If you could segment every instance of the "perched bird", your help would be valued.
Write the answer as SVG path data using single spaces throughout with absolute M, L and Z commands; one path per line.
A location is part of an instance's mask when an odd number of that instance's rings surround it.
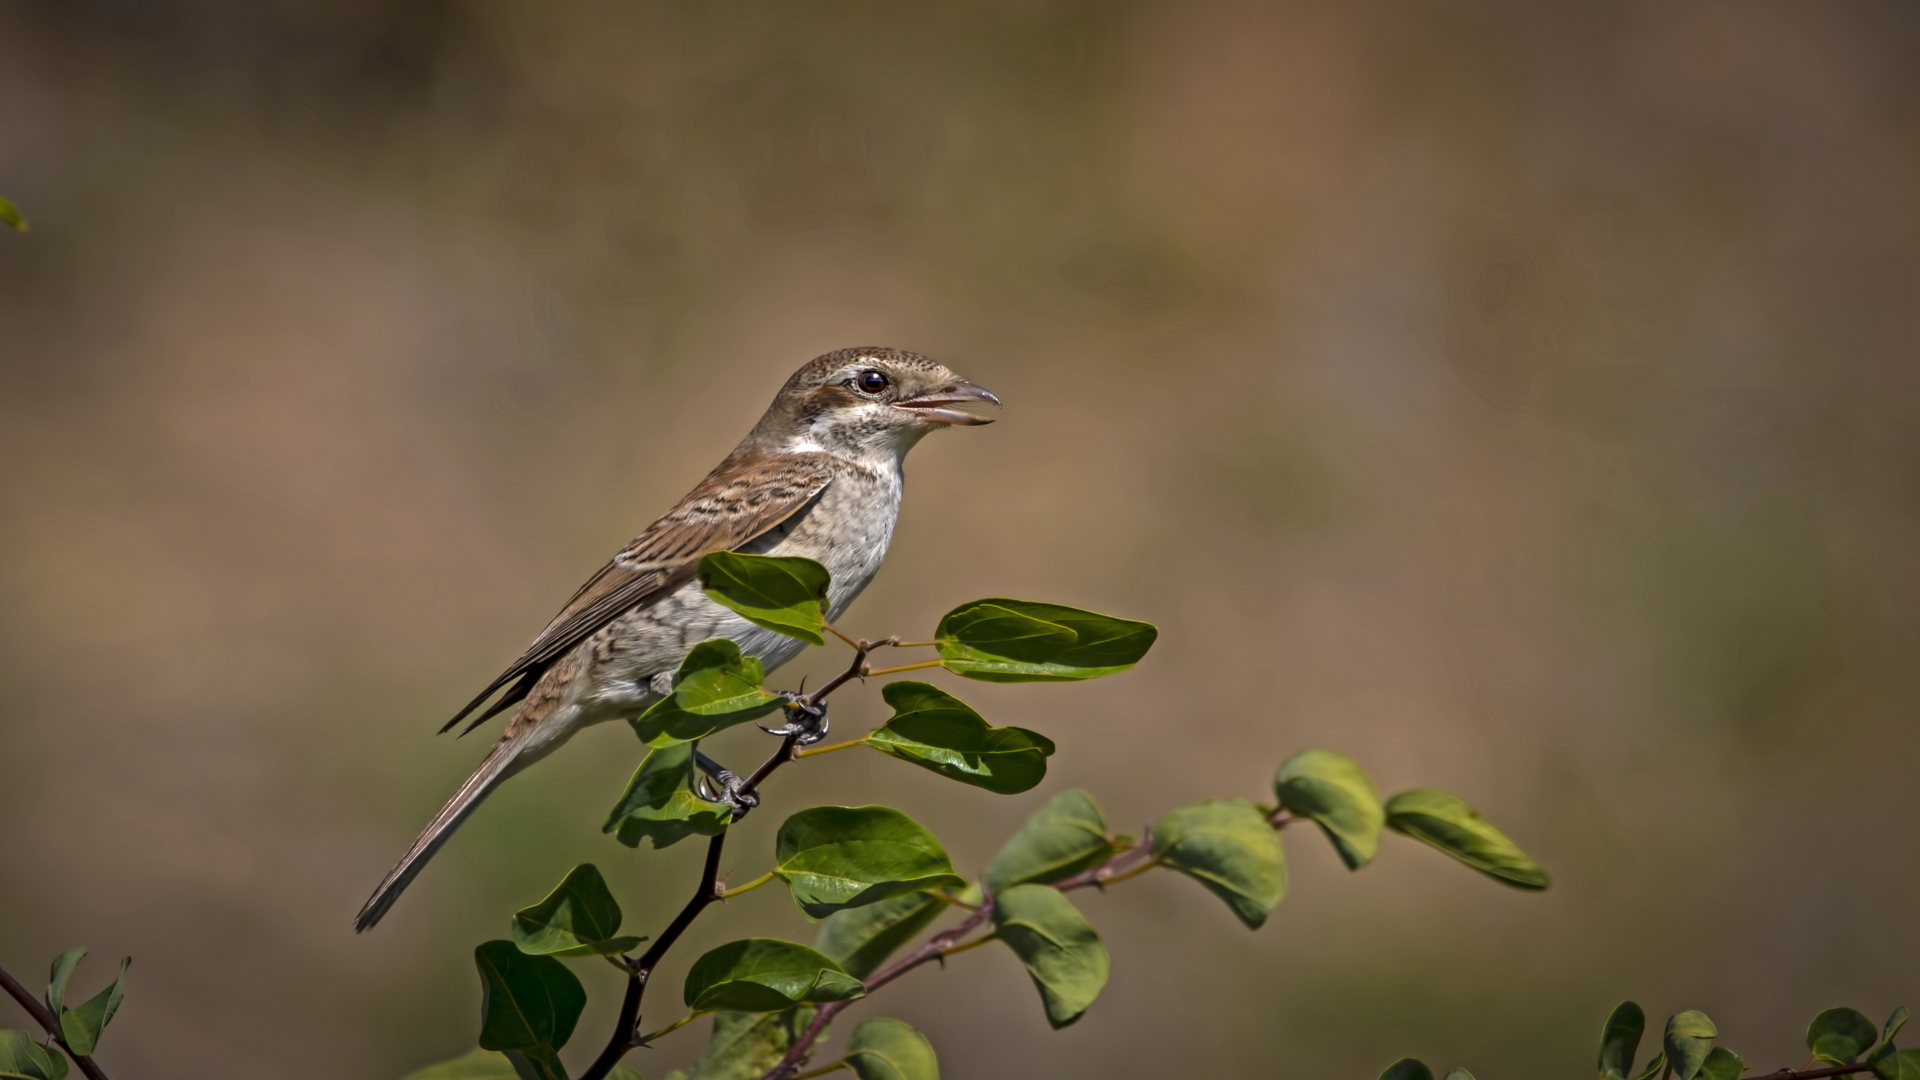
M 671 676 L 690 647 L 705 640 L 728 637 L 771 670 L 797 654 L 803 643 L 756 626 L 707 598 L 693 579 L 702 556 L 721 550 L 809 557 L 829 569 L 828 619 L 837 619 L 874 577 L 887 551 L 902 496 L 904 455 L 936 427 L 991 422 L 954 406 L 1000 401 L 926 356 L 887 348 L 858 348 L 829 353 L 806 364 L 789 379 L 752 431 L 706 478 L 587 581 L 524 653 L 440 730 L 446 731 L 500 694 L 466 729 L 513 708 L 503 736 L 373 893 L 355 920 L 360 932 L 374 926 L 447 838 L 497 786 L 591 724 L 636 716 L 672 690 Z

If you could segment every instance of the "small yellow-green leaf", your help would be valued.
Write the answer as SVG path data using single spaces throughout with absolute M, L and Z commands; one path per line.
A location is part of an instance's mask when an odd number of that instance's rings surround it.
M 95 1052 L 104 1029 L 119 1007 L 124 997 L 126 972 L 132 960 L 124 957 L 119 973 L 114 982 L 80 1006 L 64 1009 L 58 1014 L 62 1037 L 74 1053 L 83 1056 L 91 1056 Z
M 1862 1061 L 1872 1066 L 1877 1080 L 1900 1080 L 1900 1064 L 1893 1040 L 1909 1019 L 1909 1012 L 1903 1005 L 1895 1009 L 1883 1027 L 1878 1041 L 1866 1051 Z
M 476 947 L 475 961 L 483 982 L 482 1029 L 478 1043 L 487 1050 L 557 1050 L 568 1042 L 587 999 L 580 981 L 559 961 L 549 956 L 532 956 L 522 952 L 512 941 L 494 940 Z
M 1151 828 L 1154 853 L 1161 863 L 1198 881 L 1221 898 L 1245 925 L 1257 930 L 1285 895 L 1287 879 L 1283 848 L 1265 814 L 1251 802 L 1243 799 L 1200 802 L 1171 810 Z
M 819 563 L 807 558 L 745 554 L 736 552 L 712 552 L 701 559 L 698 572 L 700 586 L 710 598 L 763 628 L 816 645 L 824 645 L 823 630 L 828 599 L 829 571 Z
M 1551 880 L 1546 872 L 1507 837 L 1456 796 L 1436 789 L 1415 789 L 1397 794 L 1386 804 L 1387 827 L 1421 841 L 1506 884 L 1529 890 L 1545 889 Z
M 1737 1080 L 1746 1067 L 1745 1063 L 1736 1054 L 1724 1047 L 1715 1046 L 1708 1054 L 1697 1075 L 1700 1080 Z
M 993 918 L 998 937 L 1012 949 L 1026 967 L 1041 996 L 1051 1026 L 1057 1029 L 1073 1024 L 1097 998 L 1110 976 L 1110 955 L 1088 921 L 1061 892 L 1045 885 L 1016 885 L 994 898 Z
M 883 697 L 896 714 L 884 725 L 867 736 L 866 741 L 872 748 L 967 784 L 1002 794 L 1021 793 L 1037 785 L 1046 776 L 1046 760 L 1055 750 L 1054 744 L 1042 735 L 1017 727 L 993 727 L 962 701 L 928 683 L 898 680 L 883 687 Z
M 937 1057 L 930 1043 L 921 1033 L 902 1021 L 884 1017 L 875 1017 L 864 1021 L 856 1027 L 849 1041 L 844 1057 L 848 1067 L 859 1080 L 938 1080 L 939 1072 Z
M 1054 882 L 1091 868 L 1108 858 L 1114 850 L 1101 809 L 1088 793 L 1076 789 L 1059 793 L 1031 815 L 995 856 L 985 872 L 987 891 L 997 894 L 1016 884 Z
M 820 1003 L 863 997 L 864 987 L 829 958 L 805 946 L 775 939 L 751 938 L 724 944 L 699 958 L 688 973 L 683 993 L 685 1005 L 694 1010 L 722 1009 L 749 1012 L 777 1012 L 802 1003 Z
M 1835 1007 L 1824 1010 L 1816 1016 L 1807 1029 L 1805 1041 L 1810 1052 L 1820 1060 L 1834 1066 L 1853 1064 L 1862 1052 L 1875 1043 L 1877 1030 L 1868 1018 L 1857 1010 L 1846 1007 Z
M 1695 1080 L 1709 1055 L 1717 1029 L 1711 1020 L 1703 1013 L 1696 1010 L 1688 1010 L 1670 1017 L 1666 1025 L 1663 1041 L 1666 1058 L 1678 1080 Z
M 20 1077 L 26 1080 L 64 1080 L 70 1070 L 67 1058 L 59 1050 L 36 1043 L 28 1033 L 20 1030 L 0 1030 L 0 1077 Z
M 643 742 L 656 747 L 697 740 L 725 728 L 769 715 L 781 706 L 782 698 L 763 689 L 765 673 L 760 659 L 742 654 L 737 644 L 728 639 L 713 639 L 694 646 L 685 656 L 673 677 L 674 692 L 656 703 L 630 722 Z
M 1412 1058 L 1403 1058 L 1390 1065 L 1380 1076 L 1379 1080 L 1433 1080 L 1433 1073 L 1422 1061 Z
M 14 202 L 0 196 L 0 220 L 20 233 L 30 232 L 30 224 Z
M 1377 853 L 1386 812 L 1368 775 L 1352 759 L 1331 750 L 1309 749 L 1293 756 L 1282 764 L 1275 778 L 1275 789 L 1280 805 L 1295 815 L 1311 818 L 1322 830 L 1350 870 L 1368 865 Z
M 966 677 L 990 682 L 1073 681 L 1103 676 L 1126 670 L 1140 660 L 1153 644 L 1158 632 L 1151 624 L 1117 618 L 1073 607 L 1005 598 L 989 598 L 962 605 L 945 615 L 937 628 L 938 650 L 947 669 Z
M 783 823 L 777 837 L 775 874 L 787 883 L 798 906 L 811 918 L 823 918 L 841 909 L 869 904 L 900 895 L 933 889 L 965 887 L 966 882 L 952 872 L 950 858 L 933 835 L 909 816 L 885 806 L 856 807 L 820 806 L 797 812 Z
M 615 935 L 622 922 L 622 913 L 598 869 L 592 864 L 579 864 L 542 901 L 517 912 L 512 923 L 512 938 L 524 953 L 576 957 L 626 952 L 645 938 Z
M 723 1010 L 715 1013 L 710 1039 L 691 1072 L 681 1080 L 760 1080 L 783 1056 L 798 1035 L 813 1018 L 815 1009 L 805 1005 L 782 1011 L 762 1013 Z
M 604 833 L 617 831 L 617 839 L 631 847 L 638 847 L 642 839 L 650 839 L 656 849 L 667 847 L 690 835 L 714 836 L 725 830 L 732 820 L 728 806 L 702 798 L 694 789 L 696 770 L 692 744 L 676 743 L 652 749 L 642 762 L 602 829 Z

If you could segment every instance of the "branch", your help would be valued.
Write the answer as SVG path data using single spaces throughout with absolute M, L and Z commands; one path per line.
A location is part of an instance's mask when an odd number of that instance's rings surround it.
M 700 883 L 682 910 L 638 960 L 622 963 L 630 975 L 618 1018 L 607 1045 L 579 1080 L 604 1080 L 627 1052 L 644 1043 L 639 1027 L 641 1002 L 647 982 L 666 954 L 704 909 L 724 894 L 718 883 L 719 864 L 727 832 L 723 831 L 710 839 Z M 848 668 L 810 695 L 797 699 L 794 704 L 810 709 L 818 706 L 837 688 L 868 673 L 867 656 L 873 648 L 893 644 L 893 638 L 876 642 L 862 641 L 855 643 L 855 655 Z M 737 794 L 740 798 L 750 797 L 775 770 L 796 758 L 798 734 L 789 734 L 782 741 L 781 746 L 744 781 Z M 90 1073 L 91 1080 L 105 1080 Z
M 1748 1077 L 1745 1080 L 1815 1080 L 1819 1078 L 1872 1071 L 1874 1065 L 1860 1063 L 1809 1071 L 1796 1071 L 1784 1068 L 1775 1072 Z
M 91 1080 L 107 1080 L 106 1076 L 90 1056 L 77 1054 L 69 1047 L 60 1031 L 57 1020 L 49 1008 L 33 995 L 6 970 L 0 966 L 0 984 L 47 1033 L 79 1066 L 82 1072 Z

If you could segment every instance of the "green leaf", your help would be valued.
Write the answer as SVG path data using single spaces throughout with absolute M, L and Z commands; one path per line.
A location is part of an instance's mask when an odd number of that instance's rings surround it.
M 125 991 L 125 974 L 132 959 L 128 957 L 123 960 L 118 976 L 112 984 L 78 1007 L 64 1009 L 58 1014 L 62 1037 L 74 1053 L 81 1056 L 90 1056 L 95 1052 L 102 1032 L 121 1004 Z
M 710 598 L 763 628 L 816 645 L 824 645 L 823 630 L 828 599 L 829 571 L 819 563 L 807 558 L 756 555 L 733 552 L 712 552 L 701 559 L 698 572 L 700 586 Z
M 887 684 L 881 693 L 896 715 L 865 738 L 869 747 L 956 780 L 1001 794 L 1023 793 L 1037 785 L 1046 776 L 1046 758 L 1054 753 L 1054 743 L 1037 733 L 1017 727 L 993 727 L 963 702 L 926 682 L 900 681 Z
M 809 1005 L 780 1012 L 761 1013 L 722 1011 L 715 1014 L 712 1035 L 687 1080 L 759 1080 L 782 1058 L 797 1036 L 813 1018 L 814 1011 Z
M 856 978 L 864 979 L 879 967 L 892 953 L 912 939 L 949 906 L 943 899 L 924 893 L 912 893 L 836 912 L 821 923 L 814 947 Z
M 988 891 L 996 895 L 1014 885 L 1028 883 L 1049 883 L 1066 878 L 1100 864 L 1115 851 L 1101 809 L 1088 793 L 1075 789 L 1058 794 L 1033 814 L 997 853 L 984 874 Z
M 1670 1017 L 1667 1022 L 1663 1041 L 1665 1054 L 1678 1080 L 1695 1080 L 1708 1057 L 1717 1028 L 1705 1014 L 1696 1010 L 1688 1010 Z
M 1522 889 L 1537 890 L 1548 888 L 1550 876 L 1509 839 L 1456 796 L 1436 789 L 1415 789 L 1395 795 L 1386 805 L 1387 827 L 1421 841 L 1502 882 Z
M 1808 1049 L 1817 1058 L 1832 1065 L 1851 1065 L 1862 1052 L 1875 1043 L 1878 1032 L 1869 1019 L 1857 1010 L 1845 1007 L 1833 1007 L 1820 1012 L 1809 1025 L 1805 1038 Z
M 1598 1060 L 1598 1074 L 1601 1080 L 1628 1080 L 1631 1074 L 1633 1060 L 1644 1031 L 1645 1019 L 1643 1010 L 1634 1001 L 1624 1001 L 1613 1010 L 1603 1029 Z
M 1280 806 L 1297 815 L 1314 819 L 1349 869 L 1358 869 L 1370 863 L 1377 853 L 1386 811 L 1368 775 L 1352 759 L 1330 750 L 1310 749 L 1290 757 L 1279 769 L 1274 782 Z
M 576 866 L 545 899 L 516 913 L 512 925 L 512 938 L 523 953 L 538 955 L 577 956 L 609 955 L 626 951 L 646 939 L 640 936 L 615 937 L 623 915 L 597 867 L 590 863 Z
M 852 807 L 819 806 L 794 814 L 783 823 L 777 837 L 775 874 L 787 883 L 797 904 L 810 918 L 823 918 L 839 910 L 930 889 L 963 887 L 967 882 L 953 874 L 948 855 L 930 832 L 902 812 L 881 806 Z
M 936 629 L 937 647 L 946 669 L 966 677 L 990 682 L 1069 681 L 1099 677 L 1123 671 L 1137 663 L 1152 646 L 1158 631 L 1149 623 L 1126 620 L 1066 606 L 1003 598 L 990 598 L 967 603 L 946 614 Z
M 519 1080 L 569 1080 L 568 1074 L 554 1047 L 544 1044 L 523 1049 L 511 1049 L 503 1052 Z
M 700 797 L 694 789 L 696 770 L 692 744 L 675 744 L 653 748 L 637 770 L 603 828 L 603 833 L 616 831 L 619 842 L 637 848 L 643 839 L 650 839 L 656 849 L 667 847 L 691 835 L 712 836 L 724 831 L 732 821 L 729 807 Z
M 1433 1080 L 1433 1073 L 1422 1061 L 1412 1058 L 1403 1058 L 1390 1065 L 1380 1076 L 1379 1080 Z
M 765 676 L 763 665 L 757 657 L 744 656 L 736 643 L 726 639 L 714 639 L 697 644 L 686 654 L 673 677 L 674 693 L 658 701 L 630 723 L 642 741 L 657 747 L 679 742 L 691 742 L 731 726 L 763 717 L 777 710 L 784 700 L 762 688 Z
M 938 1080 L 939 1070 L 936 1054 L 928 1041 L 921 1033 L 902 1021 L 884 1017 L 866 1019 L 856 1027 L 849 1041 L 844 1057 L 847 1065 L 859 1080 Z
M 1460 1067 L 1455 1067 L 1447 1072 L 1442 1080 L 1475 1080 L 1470 1072 L 1464 1068 Z
M 4 197 L 0 197 L 0 221 L 23 233 L 30 231 L 30 224 L 16 205 Z
M 1878 1080 L 1900 1080 L 1900 1065 L 1893 1039 L 1904 1026 L 1909 1018 L 1909 1011 L 1903 1006 L 1896 1008 L 1883 1027 L 1879 1040 L 1868 1050 L 1862 1060 L 1873 1067 L 1873 1071 Z
M 1899 1050 L 1881 1065 L 1876 1065 L 1874 1074 L 1878 1080 L 1920 1080 L 1920 1049 Z
M 1110 958 L 1106 948 L 1085 918 L 1061 892 L 1044 885 L 1016 885 L 995 897 L 992 915 L 998 936 L 1021 959 L 1040 994 L 1051 1026 L 1057 1029 L 1073 1024 L 1098 997 L 1110 975 Z
M 1745 1062 L 1729 1049 L 1715 1046 L 1708 1054 L 1697 1075 L 1702 1080 L 1737 1080 L 1746 1068 Z
M 0 1077 L 19 1077 L 28 1080 L 64 1080 L 70 1070 L 66 1056 L 54 1047 L 37 1044 L 27 1032 L 18 1030 L 0 1030 Z
M 1258 929 L 1286 892 L 1287 876 L 1281 842 L 1261 809 L 1245 799 L 1201 802 L 1177 808 L 1164 815 L 1152 828 L 1153 850 L 1158 861 L 1196 880 L 1223 899 L 1246 926 Z
M 1630 1080 L 1651 1080 L 1663 1072 L 1666 1062 L 1666 1055 L 1663 1049 L 1656 1052 L 1654 1056 L 1640 1073 L 1635 1076 Z
M 475 1049 L 460 1057 L 432 1065 L 409 1074 L 401 1080 L 514 1080 L 517 1074 L 504 1054 L 494 1051 Z
M 64 1000 L 67 987 L 73 973 L 88 950 L 83 947 L 76 947 L 65 951 L 54 960 L 51 966 L 50 982 L 45 999 L 50 1011 L 57 1017 L 66 1011 Z
M 483 982 L 481 1048 L 492 1050 L 532 1050 L 544 1047 L 555 1050 L 566 1045 L 587 999 L 580 981 L 559 961 L 549 956 L 525 955 L 512 941 L 494 940 L 475 947 L 475 961 Z
M 776 1012 L 798 1004 L 847 1000 L 864 996 L 864 986 L 829 958 L 805 946 L 775 939 L 751 938 L 724 944 L 699 958 L 685 978 L 684 1003 L 694 1010 L 725 1009 L 753 1012 Z

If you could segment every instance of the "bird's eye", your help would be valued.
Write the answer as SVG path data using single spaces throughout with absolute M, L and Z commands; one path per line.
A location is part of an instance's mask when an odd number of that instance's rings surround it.
M 857 387 L 862 391 L 869 394 L 878 394 L 887 389 L 890 384 L 886 375 L 879 371 L 871 370 L 861 373 L 855 380 Z

